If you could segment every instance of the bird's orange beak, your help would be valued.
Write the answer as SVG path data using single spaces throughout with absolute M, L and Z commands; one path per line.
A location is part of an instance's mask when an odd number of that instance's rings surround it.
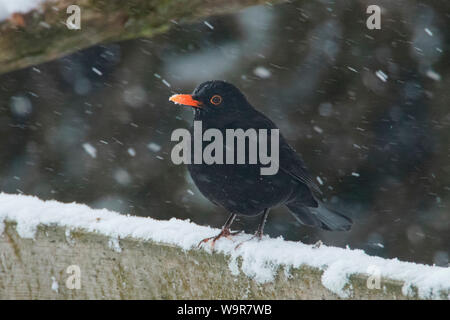
M 177 95 L 173 95 L 168 99 L 171 101 L 177 104 L 195 107 L 198 108 L 202 106 L 202 102 L 201 102 L 197 100 L 193 99 L 192 95 L 188 94 L 175 94 Z

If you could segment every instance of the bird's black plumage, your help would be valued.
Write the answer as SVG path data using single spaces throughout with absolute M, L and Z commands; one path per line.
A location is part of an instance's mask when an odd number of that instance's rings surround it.
M 282 205 L 286 205 L 295 218 L 303 224 L 328 230 L 349 230 L 352 223 L 351 219 L 334 210 L 329 209 L 317 199 L 316 195 L 320 194 L 320 190 L 311 177 L 301 157 L 288 143 L 280 132 L 279 139 L 279 171 L 273 175 L 261 175 L 260 170 L 262 165 L 258 162 L 257 164 L 189 164 L 188 169 L 193 180 L 204 196 L 217 205 L 221 206 L 233 214 L 253 216 L 263 212 L 267 213 L 270 208 Z M 223 81 L 209 81 L 199 85 L 190 96 L 200 105 L 195 110 L 194 120 L 201 121 L 203 131 L 212 128 L 220 130 L 225 137 L 225 129 L 277 129 L 276 125 L 266 116 L 252 107 L 240 90 L 231 84 Z M 213 96 L 219 96 L 216 101 L 212 101 Z

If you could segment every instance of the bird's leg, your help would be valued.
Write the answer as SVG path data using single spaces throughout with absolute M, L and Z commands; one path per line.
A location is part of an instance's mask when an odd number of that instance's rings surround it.
M 257 238 L 258 242 L 259 241 L 262 239 L 264 227 L 269 213 L 270 208 L 266 208 L 264 211 L 262 219 L 259 225 L 257 230 L 253 236 L 249 239 L 242 242 L 235 247 L 235 249 L 238 249 L 243 243 L 254 239 Z
M 264 229 L 269 212 L 269 208 L 268 208 L 264 210 L 263 216 L 261 221 L 259 225 L 257 230 L 254 235 L 251 239 L 255 238 L 259 238 L 257 239 L 260 240 L 262 239 Z
M 198 247 L 200 247 L 202 243 L 204 243 L 208 242 L 212 239 L 212 246 L 214 249 L 215 242 L 219 239 L 223 237 L 229 238 L 232 236 L 237 234 L 241 232 L 241 231 L 230 232 L 230 228 L 232 224 L 236 217 L 236 213 L 232 213 L 229 217 L 226 222 L 222 228 L 221 232 L 216 236 L 207 238 L 204 239 L 199 242 Z

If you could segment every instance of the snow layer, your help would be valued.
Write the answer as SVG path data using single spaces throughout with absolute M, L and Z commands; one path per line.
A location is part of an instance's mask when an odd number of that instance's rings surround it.
M 247 239 L 251 236 L 243 234 L 234 238 L 234 240 L 222 239 L 216 243 L 215 250 L 230 256 L 229 265 L 230 271 L 236 275 L 242 272 L 260 283 L 273 281 L 280 266 L 284 266 L 286 270 L 306 265 L 324 270 L 321 281 L 325 287 L 342 297 L 351 297 L 351 288 L 347 286 L 349 276 L 356 273 L 375 275 L 405 282 L 402 291 L 406 294 L 412 293 L 411 286 L 417 287 L 420 298 L 439 298 L 439 291 L 449 292 L 450 286 L 450 268 L 431 266 L 369 256 L 361 250 L 342 249 L 323 245 L 317 248 L 297 242 L 286 241 L 281 238 L 264 237 L 262 241 L 249 241 L 242 244 L 239 248 L 235 249 L 237 243 Z M 88 231 L 101 233 L 111 238 L 109 244 L 112 249 L 121 252 L 118 239 L 128 237 L 176 245 L 185 250 L 195 249 L 200 240 L 217 234 L 220 230 L 203 226 L 199 226 L 191 222 L 173 218 L 167 221 L 160 221 L 148 218 L 123 215 L 103 209 L 92 209 L 85 205 L 73 203 L 66 204 L 55 201 L 44 201 L 32 196 L 5 194 L 0 192 L 0 234 L 4 231 L 4 220 L 17 222 L 17 233 L 24 238 L 34 238 L 38 224 L 64 226 L 69 234 L 72 229 L 80 228 Z M 210 245 L 205 245 L 202 250 L 211 251 Z M 240 268 L 238 258 L 241 258 Z
M 18 13 L 25 13 L 33 9 L 37 8 L 39 4 L 45 1 L 46 0 L 0 0 L 0 21 L 1 21 L 7 18 L 12 14 L 17 12 Z

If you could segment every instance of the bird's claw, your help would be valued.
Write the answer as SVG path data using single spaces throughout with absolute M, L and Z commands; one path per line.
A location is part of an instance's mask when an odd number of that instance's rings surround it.
M 242 230 L 231 232 L 230 233 L 230 229 L 222 229 L 222 231 L 216 236 L 211 237 L 203 239 L 198 243 L 197 247 L 199 247 L 204 243 L 206 243 L 212 240 L 211 244 L 212 248 L 213 249 L 214 249 L 215 243 L 218 240 L 223 237 L 224 237 L 231 240 L 231 237 L 238 234 L 242 232 Z
M 252 237 L 247 240 L 243 241 L 236 246 L 235 245 L 235 250 L 236 250 L 244 243 L 252 240 L 256 238 L 258 242 L 259 241 L 262 239 L 263 234 L 261 232 L 257 231 Z

